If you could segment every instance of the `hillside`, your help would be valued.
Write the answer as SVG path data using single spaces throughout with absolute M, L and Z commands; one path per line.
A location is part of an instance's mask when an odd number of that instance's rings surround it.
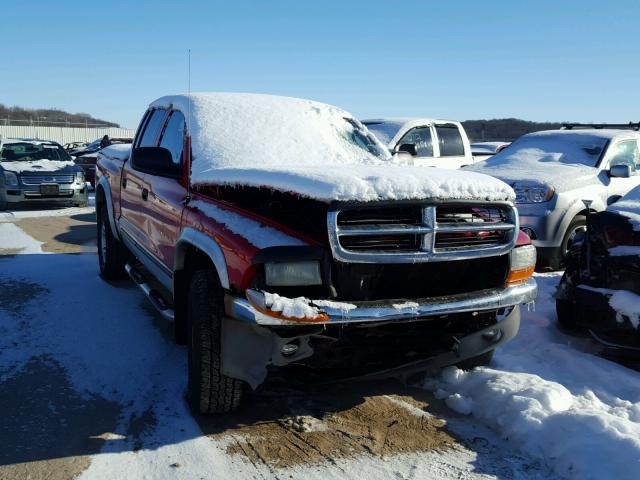
M 28 109 L 20 107 L 10 107 L 0 104 L 0 125 L 19 125 L 62 126 L 79 127 L 86 126 L 93 127 L 97 126 L 120 127 L 117 123 L 111 122 L 93 117 L 85 113 L 77 113 L 73 114 L 57 109 Z
M 527 133 L 543 130 L 556 129 L 561 127 L 563 123 L 545 122 L 533 122 L 512 118 L 506 119 L 476 120 L 469 120 L 462 122 L 469 138 L 473 142 L 499 140 L 511 141 Z

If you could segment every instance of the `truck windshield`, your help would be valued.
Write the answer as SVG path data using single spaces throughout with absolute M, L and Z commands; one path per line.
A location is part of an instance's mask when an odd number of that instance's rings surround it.
M 24 143 L 17 143 L 3 144 L 0 153 L 0 161 L 4 162 L 21 161 L 54 160 L 71 161 L 69 154 L 59 145 L 42 143 L 32 143 L 26 142 Z
M 360 122 L 352 118 L 345 117 L 345 120 L 348 124 L 346 138 L 353 144 L 367 151 L 371 154 L 383 160 L 387 160 L 391 158 L 391 155 L 385 146 L 381 144 L 379 140 Z

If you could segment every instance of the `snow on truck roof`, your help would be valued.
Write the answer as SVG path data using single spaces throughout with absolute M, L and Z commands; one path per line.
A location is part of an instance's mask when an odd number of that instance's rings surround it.
M 377 200 L 443 198 L 495 200 L 514 199 L 513 191 L 504 182 L 469 172 L 452 172 L 429 168 L 405 166 L 389 154 L 385 147 L 353 116 L 340 108 L 314 101 L 270 95 L 238 93 L 195 93 L 163 97 L 153 102 L 152 107 L 173 107 L 188 117 L 193 150 L 192 179 L 193 185 L 240 185 L 272 188 L 326 201 L 337 200 L 373 201 Z

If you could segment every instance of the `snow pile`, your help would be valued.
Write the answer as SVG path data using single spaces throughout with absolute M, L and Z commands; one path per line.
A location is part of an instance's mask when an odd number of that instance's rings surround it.
M 264 292 L 265 301 L 266 307 L 275 312 L 280 312 L 283 316 L 293 318 L 316 318 L 320 313 L 319 309 L 310 304 L 310 300 L 304 297 L 291 298 L 283 297 L 277 294 L 273 293 Z
M 313 300 L 313 304 L 321 308 L 325 308 L 339 310 L 345 312 L 352 310 L 357 308 L 357 306 L 353 304 L 344 302 L 340 302 L 327 300 Z
M 630 219 L 633 226 L 634 230 L 640 230 L 640 187 L 636 187 L 619 200 L 608 207 L 608 210 L 618 213 Z
M 496 351 L 492 368 L 480 368 L 467 372 L 449 366 L 439 377 L 426 380 L 425 387 L 431 390 L 453 410 L 466 415 L 471 415 L 498 433 L 525 453 L 548 464 L 559 475 L 582 480 L 607 478 L 636 479 L 640 460 L 640 380 L 637 373 L 571 347 L 577 341 L 560 333 L 555 326 L 553 292 L 559 278 L 558 274 L 537 275 L 540 290 L 536 312 L 525 312 L 520 332 L 516 338 Z
M 263 186 L 322 200 L 352 200 L 371 201 L 389 199 L 426 199 L 430 198 L 498 200 L 513 199 L 514 195 L 510 188 L 497 180 L 469 173 L 442 171 L 435 169 L 403 166 L 400 159 L 391 156 L 384 146 L 361 124 L 348 113 L 336 107 L 312 101 L 285 97 L 251 94 L 210 93 L 163 97 L 151 105 L 165 108 L 171 105 L 189 117 L 193 151 L 192 182 L 196 185 L 209 184 Z
M 16 173 L 29 172 L 54 172 L 76 164 L 72 161 L 65 161 L 42 159 L 43 160 L 25 161 L 12 161 L 8 162 L 4 161 L 0 163 L 0 164 L 5 171 L 11 171 Z
M 0 251 L 5 250 L 17 251 L 23 254 L 43 253 L 41 247 L 43 243 L 35 239 L 26 233 L 21 229 L 12 223 L 4 223 L 0 223 Z M 1 217 L 0 222 L 2 222 Z
M 616 313 L 616 320 L 620 323 L 624 323 L 624 317 L 628 318 L 633 327 L 637 329 L 640 327 L 640 296 L 632 292 L 625 290 L 618 290 L 606 288 L 599 288 L 586 285 L 579 285 L 579 288 L 600 293 L 607 296 L 609 300 L 609 304 Z
M 131 152 L 132 146 L 131 144 L 113 144 L 102 149 L 98 152 L 98 156 L 102 155 L 105 157 L 123 161 L 127 160 L 129 157 Z
M 521 182 L 544 183 L 554 186 L 559 192 L 587 185 L 594 182 L 598 172 L 596 166 L 609 138 L 613 137 L 616 132 L 603 130 L 597 133 L 589 131 L 550 131 L 533 133 L 522 136 L 508 147 L 485 161 L 464 167 L 465 170 L 471 170 L 495 176 L 509 182 Z
M 195 200 L 189 203 L 189 206 L 198 209 L 209 218 L 220 224 L 224 225 L 230 231 L 241 236 L 254 246 L 260 249 L 275 246 L 300 245 L 306 245 L 306 243 L 296 238 L 290 236 L 274 228 L 269 227 L 259 222 L 250 219 L 233 211 L 220 208 L 209 202 L 199 200 Z

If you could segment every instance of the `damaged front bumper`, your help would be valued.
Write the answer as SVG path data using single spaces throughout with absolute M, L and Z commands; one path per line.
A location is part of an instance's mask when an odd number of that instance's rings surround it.
M 247 300 L 230 295 L 225 298 L 226 317 L 222 329 L 222 370 L 225 375 L 244 380 L 254 389 L 265 380 L 268 365 L 279 367 L 294 363 L 301 364 L 323 356 L 323 352 L 341 349 L 342 335 L 370 330 L 381 332 L 382 343 L 391 343 L 396 335 L 383 333 L 383 329 L 398 327 L 407 331 L 414 326 L 435 326 L 434 330 L 417 333 L 407 344 L 395 349 L 401 351 L 424 345 L 435 345 L 420 349 L 421 353 L 413 358 L 408 357 L 391 365 L 377 365 L 357 374 L 358 378 L 386 377 L 435 370 L 477 356 L 494 349 L 517 335 L 520 321 L 519 305 L 533 302 L 537 293 L 536 281 L 531 279 L 524 283 L 501 289 L 492 289 L 466 294 L 407 301 L 369 302 L 355 302 L 349 309 L 323 306 L 327 321 L 311 323 L 297 322 L 275 318 L 260 311 Z M 382 352 L 388 345 L 359 343 L 359 348 L 383 358 L 386 354 Z M 472 327 L 476 319 L 490 316 L 493 321 Z M 439 327 L 445 324 L 455 325 L 450 331 Z M 344 377 L 349 377 L 348 367 L 344 367 Z
M 488 311 L 531 302 L 537 297 L 537 283 L 533 278 L 523 283 L 504 288 L 487 289 L 465 294 L 434 297 L 422 299 L 361 302 L 351 302 L 342 307 L 336 302 L 336 306 L 328 306 L 322 303 L 321 310 L 326 316 L 326 320 L 312 323 L 345 324 L 365 322 L 376 322 L 416 320 L 427 317 L 469 312 Z M 300 325 L 305 319 L 295 320 L 285 319 L 270 315 L 257 308 L 248 299 L 227 295 L 225 305 L 228 316 L 263 326 Z M 248 296 L 261 293 L 254 290 L 248 290 Z

